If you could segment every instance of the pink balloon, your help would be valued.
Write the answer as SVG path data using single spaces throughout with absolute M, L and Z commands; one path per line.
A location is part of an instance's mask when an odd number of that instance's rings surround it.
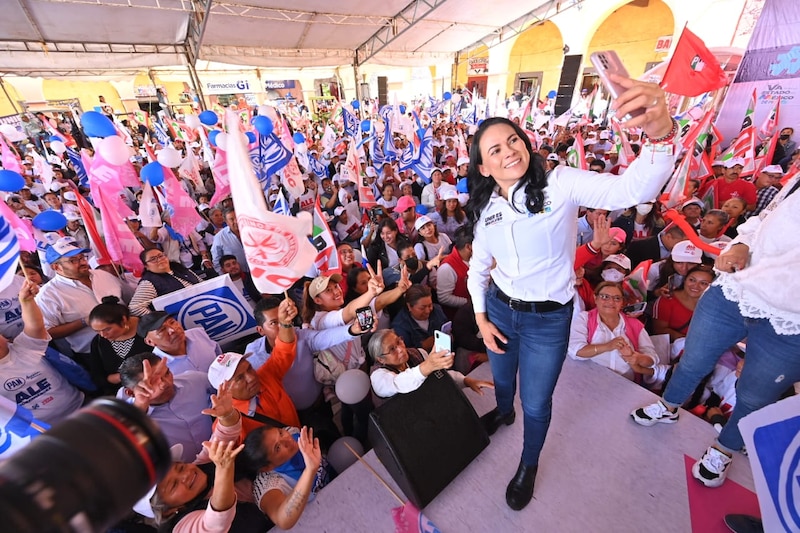
M 131 155 L 130 150 L 121 137 L 117 136 L 111 136 L 98 141 L 97 150 L 101 157 L 113 165 L 120 166 L 128 162 Z

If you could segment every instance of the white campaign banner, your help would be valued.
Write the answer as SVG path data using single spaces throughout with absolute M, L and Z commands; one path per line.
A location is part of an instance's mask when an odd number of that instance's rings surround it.
M 754 412 L 739 421 L 739 428 L 747 448 L 762 517 L 764 531 L 782 531 L 796 533 L 800 532 L 800 396 L 793 396 Z
M 256 322 L 252 314 L 252 308 L 241 293 L 233 284 L 228 274 L 155 298 L 152 303 L 156 310 L 165 311 L 175 316 L 185 329 L 199 327 L 204 329 L 210 338 L 221 344 L 224 344 L 255 332 Z

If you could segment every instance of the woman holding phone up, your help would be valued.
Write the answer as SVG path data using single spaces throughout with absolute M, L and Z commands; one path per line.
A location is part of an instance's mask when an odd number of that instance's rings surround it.
M 497 408 L 482 418 L 490 435 L 501 426 L 515 422 L 514 400 L 518 368 L 524 428 L 523 450 L 519 467 L 507 487 L 506 502 L 514 511 L 524 508 L 531 499 L 541 451 L 550 422 L 552 395 L 567 351 L 574 289 L 574 260 L 579 206 L 615 210 L 655 199 L 671 174 L 676 156 L 677 125 L 668 113 L 663 92 L 657 85 L 611 75 L 611 80 L 626 89 L 612 105 L 619 117 L 643 108 L 645 112 L 625 122 L 624 127 L 641 127 L 649 138 L 637 159 L 622 176 L 595 173 L 560 166 L 545 176 L 542 158 L 533 148 L 523 130 L 511 121 L 497 117 L 484 120 L 475 135 L 470 154 L 468 222 L 474 233 L 473 252 L 467 279 L 478 326 L 487 347 L 495 385 Z

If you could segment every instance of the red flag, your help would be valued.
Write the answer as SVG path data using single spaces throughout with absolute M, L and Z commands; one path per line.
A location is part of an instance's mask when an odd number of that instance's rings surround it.
M 693 168 L 695 162 L 694 158 L 687 154 L 682 160 L 678 167 L 676 168 L 665 189 L 667 191 L 665 204 L 667 208 L 673 208 L 687 199 L 686 191 L 688 184 L 688 177 Z
M 727 83 L 728 79 L 715 56 L 708 49 L 702 40 L 685 27 L 684 28 L 664 73 L 660 86 L 669 93 L 686 96 L 695 96 L 724 87 Z
M 652 264 L 652 260 L 641 261 L 634 269 L 623 281 L 623 288 L 626 304 L 630 304 L 647 301 L 647 282 L 649 270 Z
M 615 137 L 615 142 L 618 154 L 619 173 L 623 173 L 626 168 L 635 160 L 636 156 L 631 146 L 627 136 L 622 130 L 619 122 L 615 120 L 610 121 Z
M 76 196 L 77 201 L 77 205 L 82 217 L 84 225 L 91 241 L 95 249 L 99 255 L 98 260 L 98 264 L 109 264 L 112 262 L 111 257 L 104 241 L 98 231 L 94 208 L 89 203 L 79 192 L 77 187 L 74 183 L 70 183 L 72 189 Z M 138 270 L 142 270 L 140 265 Z
M 779 96 L 775 105 L 771 111 L 767 116 L 759 129 L 759 132 L 763 138 L 772 137 L 776 131 L 779 120 L 781 97 Z
M 329 275 L 335 273 L 341 274 L 341 266 L 336 247 L 336 242 L 321 209 L 319 197 L 316 196 L 313 214 L 313 226 L 311 238 L 312 243 L 318 252 L 315 262 L 317 268 L 321 275 Z
M 587 165 L 584 149 L 584 142 L 580 133 L 580 131 L 576 131 L 575 137 L 572 146 L 568 149 L 567 156 L 567 162 L 569 166 L 583 170 L 588 170 L 588 163 Z
M 395 533 L 433 533 L 441 531 L 436 525 L 409 501 L 401 507 L 392 508 L 392 516 L 396 526 Z

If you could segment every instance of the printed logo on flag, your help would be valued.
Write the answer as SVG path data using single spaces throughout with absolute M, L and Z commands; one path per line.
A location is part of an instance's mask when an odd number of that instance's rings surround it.
M 699 55 L 695 55 L 691 61 L 690 64 L 691 69 L 698 72 L 702 71 L 705 66 L 704 62 Z
M 755 450 L 762 468 L 773 504 L 780 520 L 786 531 L 795 531 L 800 529 L 800 512 L 796 503 L 800 494 L 800 416 L 798 416 L 760 427 L 756 428 L 753 435 Z

